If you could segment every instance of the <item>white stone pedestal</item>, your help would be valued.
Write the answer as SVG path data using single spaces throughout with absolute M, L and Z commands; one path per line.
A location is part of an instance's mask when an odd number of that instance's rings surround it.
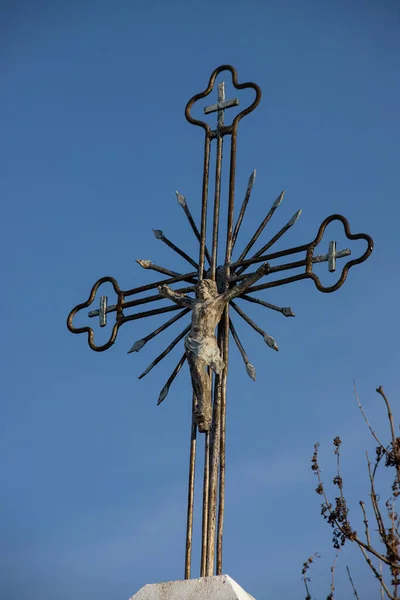
M 155 583 L 146 585 L 128 600 L 256 600 L 246 592 L 232 579 L 227 575 L 209 577 L 177 581 Z

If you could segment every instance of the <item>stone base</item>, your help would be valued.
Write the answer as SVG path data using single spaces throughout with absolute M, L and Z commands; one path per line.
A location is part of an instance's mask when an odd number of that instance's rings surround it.
M 133 596 L 128 600 L 255 600 L 252 596 L 247 593 L 232 579 L 227 575 L 177 581 L 165 582 L 146 585 L 142 588 Z

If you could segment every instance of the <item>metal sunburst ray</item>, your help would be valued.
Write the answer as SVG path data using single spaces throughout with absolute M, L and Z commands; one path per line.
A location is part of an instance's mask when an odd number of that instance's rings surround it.
M 177 315 L 176 315 L 152 332 L 146 336 L 134 342 L 133 346 L 131 348 L 128 352 L 128 354 L 140 351 L 144 346 L 148 342 L 154 338 L 163 331 L 165 330 L 191 311 L 187 308 L 185 308 Z

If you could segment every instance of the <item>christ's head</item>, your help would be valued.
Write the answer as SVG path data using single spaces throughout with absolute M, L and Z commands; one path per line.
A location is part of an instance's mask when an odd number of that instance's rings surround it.
M 199 300 L 204 301 L 209 300 L 215 298 L 218 294 L 217 287 L 215 281 L 207 279 L 202 279 L 197 285 L 197 296 Z

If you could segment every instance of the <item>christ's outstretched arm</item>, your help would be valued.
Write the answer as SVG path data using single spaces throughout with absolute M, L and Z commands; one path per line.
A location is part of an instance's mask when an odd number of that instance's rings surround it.
M 184 307 L 192 308 L 193 303 L 193 299 L 181 293 L 177 292 L 173 290 L 167 285 L 162 285 L 158 287 L 159 294 L 169 299 L 181 306 L 186 306 Z
M 257 270 L 257 271 L 244 280 L 239 284 L 229 289 L 222 294 L 222 298 L 225 302 L 229 302 L 244 292 L 265 275 L 269 273 L 270 267 L 269 263 L 263 263 Z

